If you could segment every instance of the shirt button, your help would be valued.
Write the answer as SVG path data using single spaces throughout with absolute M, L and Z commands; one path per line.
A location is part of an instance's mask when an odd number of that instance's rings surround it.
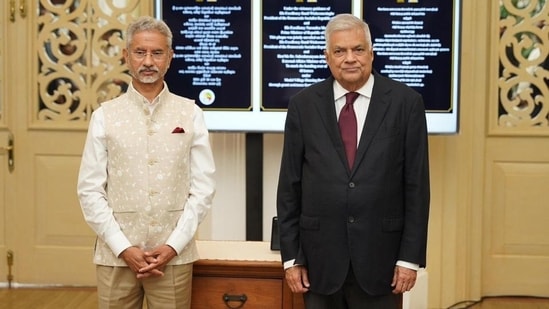
M 349 188 L 353 189 L 351 188 L 355 188 L 355 186 L 354 182 L 351 182 L 348 184 Z

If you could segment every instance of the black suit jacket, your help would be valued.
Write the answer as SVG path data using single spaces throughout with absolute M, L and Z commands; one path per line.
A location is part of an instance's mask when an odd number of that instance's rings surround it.
M 422 97 L 409 87 L 375 73 L 375 79 L 372 96 L 364 128 L 360 140 L 353 169 L 348 168 L 343 144 L 337 124 L 333 88 L 333 77 L 306 88 L 290 99 L 284 133 L 284 144 L 277 196 L 277 213 L 279 225 L 282 261 L 293 260 L 309 268 L 310 290 L 322 294 L 330 294 L 342 287 L 350 263 L 361 287 L 372 296 L 392 293 L 391 283 L 396 261 L 400 260 L 426 266 L 427 229 L 430 193 L 429 184 L 428 151 L 425 111 Z

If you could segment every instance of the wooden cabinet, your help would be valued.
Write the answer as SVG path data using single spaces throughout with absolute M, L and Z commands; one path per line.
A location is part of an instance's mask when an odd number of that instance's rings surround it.
M 304 307 L 301 295 L 293 295 L 285 282 L 281 262 L 263 261 L 203 260 L 196 261 L 194 265 L 193 276 L 192 309 L 232 308 L 299 309 Z
M 303 295 L 293 294 L 286 283 L 279 251 L 270 251 L 270 243 L 266 242 L 236 241 L 197 241 L 198 248 L 201 259 L 195 262 L 193 268 L 192 309 L 225 309 L 229 308 L 258 309 L 304 309 Z M 427 297 L 412 297 L 408 296 L 406 302 L 400 301 L 400 308 L 426 308 Z M 426 273 L 422 270 L 418 276 L 417 289 L 426 289 Z
M 283 269 L 277 252 L 270 252 L 268 243 L 228 242 L 208 242 L 207 244 L 199 243 L 199 251 L 202 259 L 194 263 L 193 274 L 192 309 L 252 308 L 277 309 L 299 309 L 304 308 L 302 296 L 293 294 L 285 282 Z M 224 249 L 228 250 L 223 254 Z

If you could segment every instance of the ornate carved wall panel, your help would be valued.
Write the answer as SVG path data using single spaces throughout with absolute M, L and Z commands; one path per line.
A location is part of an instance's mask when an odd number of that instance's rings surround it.
M 31 120 L 33 126 L 47 125 L 54 121 L 57 125 L 70 123 L 71 127 L 78 126 L 86 127 L 92 111 L 98 107 L 101 102 L 119 95 L 124 92 L 130 80 L 121 52 L 125 43 L 123 38 L 126 25 L 137 12 L 140 0 L 40 0 L 38 4 L 36 53 L 37 57 L 36 67 L 38 76 L 36 93 L 38 98 Z
M 549 6 L 546 0 L 500 0 L 499 5 L 499 36 L 498 53 L 499 59 L 498 102 L 497 109 L 490 108 L 493 133 L 504 134 L 549 135 Z
M 474 148 L 479 153 L 472 158 L 477 162 L 484 158 L 484 172 L 478 185 L 482 188 L 482 200 L 475 206 L 483 211 L 471 217 L 471 222 L 475 221 L 474 217 L 481 217 L 482 228 L 477 234 L 481 236 L 482 262 L 479 271 L 480 286 L 479 291 L 481 296 L 510 295 L 525 295 L 547 297 L 548 293 L 549 279 L 546 275 L 549 271 L 549 243 L 546 236 L 549 232 L 549 226 L 542 220 L 549 215 L 546 193 L 549 179 L 549 73 L 549 4 L 547 0 L 491 0 L 489 25 L 490 49 L 486 56 L 491 69 L 486 75 L 487 85 L 486 89 L 487 99 L 475 101 L 475 114 L 487 112 L 488 136 L 483 136 L 481 131 L 473 137 L 479 141 Z M 477 74 L 484 74 L 477 68 L 471 68 Z M 485 44 L 480 40 L 472 44 Z

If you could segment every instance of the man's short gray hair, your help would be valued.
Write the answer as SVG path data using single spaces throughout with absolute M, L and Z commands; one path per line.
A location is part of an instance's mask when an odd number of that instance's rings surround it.
M 372 43 L 370 31 L 368 24 L 359 18 L 351 14 L 338 14 L 331 19 L 326 26 L 325 30 L 326 50 L 328 50 L 330 35 L 334 32 L 359 28 L 363 29 L 365 34 L 365 38 L 367 43 L 370 48 L 372 48 Z
M 157 31 L 166 37 L 168 44 L 168 48 L 171 49 L 172 45 L 173 35 L 170 29 L 164 21 L 156 19 L 152 17 L 148 16 L 141 16 L 131 23 L 128 26 L 126 33 L 126 46 L 128 50 L 133 40 L 134 35 L 139 32 L 144 31 Z

